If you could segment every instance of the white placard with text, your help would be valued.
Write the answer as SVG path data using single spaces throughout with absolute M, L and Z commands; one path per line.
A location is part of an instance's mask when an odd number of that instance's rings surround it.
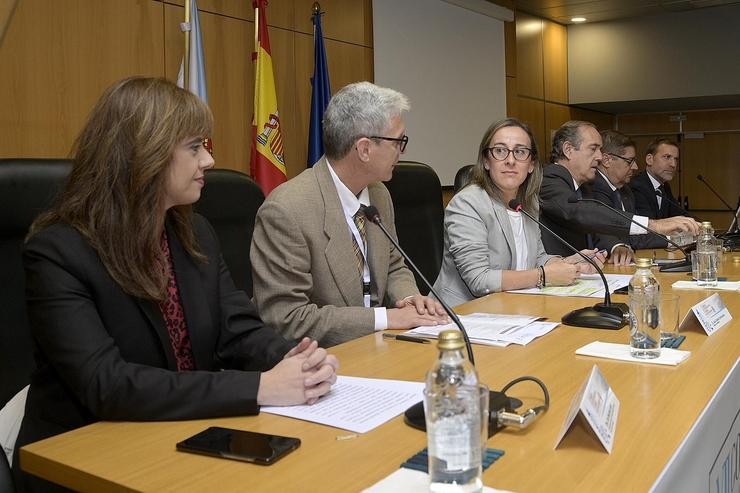
M 692 307 L 681 322 L 680 326 L 680 330 L 685 330 L 699 325 L 705 331 L 707 335 L 711 335 L 718 329 L 722 327 L 730 321 L 732 317 L 719 294 L 715 293 Z
M 580 413 L 606 450 L 611 453 L 614 441 L 620 404 L 618 399 L 611 389 L 603 375 L 595 364 L 588 378 L 583 384 L 574 398 L 565 421 L 562 427 L 555 444 L 556 448 L 570 429 L 576 417 Z

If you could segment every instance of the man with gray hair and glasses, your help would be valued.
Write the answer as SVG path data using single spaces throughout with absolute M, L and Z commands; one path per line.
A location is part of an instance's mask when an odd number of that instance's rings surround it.
M 394 166 L 408 143 L 402 114 L 410 108 L 408 100 L 402 93 L 367 82 L 358 82 L 342 88 L 331 99 L 324 115 L 323 130 L 324 156 L 313 166 L 274 190 L 267 198 L 257 214 L 250 257 L 253 271 L 255 301 L 262 319 L 290 340 L 310 336 L 328 347 L 384 329 L 406 329 L 420 325 L 436 325 L 450 322 L 442 306 L 433 299 L 419 294 L 413 275 L 406 266 L 403 259 L 377 226 L 368 224 L 362 212 L 363 206 L 374 205 L 378 210 L 382 221 L 395 237 L 393 205 L 388 191 L 381 182 L 391 180 Z
M 541 222 L 552 229 L 578 250 L 596 247 L 596 235 L 609 235 L 619 238 L 625 238 L 629 235 L 645 235 L 646 230 L 600 204 L 579 200 L 593 198 L 591 184 L 597 176 L 597 170 L 603 159 L 602 138 L 593 123 L 582 121 L 567 121 L 553 135 L 551 164 L 545 167 L 540 195 Z M 689 231 L 695 234 L 698 230 L 698 223 L 691 218 L 674 217 L 657 220 L 628 213 L 634 220 L 663 234 L 669 234 L 679 231 Z M 541 236 L 546 250 L 549 254 L 568 255 L 573 253 L 544 230 Z

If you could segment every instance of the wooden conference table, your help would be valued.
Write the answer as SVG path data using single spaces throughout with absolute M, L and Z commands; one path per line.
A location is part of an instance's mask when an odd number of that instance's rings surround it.
M 594 340 L 627 343 L 628 328 L 612 331 L 561 326 L 524 347 L 497 348 L 475 345 L 477 367 L 483 381 L 495 390 L 518 376 L 533 375 L 543 380 L 551 393 L 551 408 L 527 430 L 503 430 L 488 440 L 488 446 L 505 450 L 505 455 L 484 473 L 485 485 L 516 491 L 648 491 L 740 354 L 740 295 L 736 292 L 719 293 L 735 319 L 710 337 L 701 332 L 688 331 L 681 349 L 692 351 L 692 357 L 677 367 L 619 362 L 574 355 L 576 349 Z M 263 413 L 258 416 L 175 422 L 101 422 L 24 447 L 21 451 L 21 465 L 26 471 L 81 491 L 361 491 L 393 472 L 406 459 L 426 446 L 425 433 L 407 427 L 400 416 L 368 433 L 350 439 L 344 430 Z M 346 375 L 421 381 L 436 357 L 435 345 L 385 340 L 378 333 L 332 348 L 342 363 L 340 373 Z M 212 425 L 300 437 L 301 448 L 269 467 L 176 452 L 175 443 Z M 580 428 L 573 429 L 556 450 L 554 444 L 572 399 L 588 375 L 596 363 L 621 402 L 613 452 L 609 455 L 595 438 Z M 535 314 L 557 320 L 568 311 L 591 304 L 598 300 L 499 293 L 459 306 L 459 313 L 477 312 Z M 507 393 L 523 399 L 526 408 L 542 403 L 541 391 L 532 382 L 517 385 Z M 740 280 L 740 253 L 725 253 L 721 274 L 731 280 Z M 682 315 L 712 292 L 680 290 Z M 675 280 L 687 280 L 686 274 L 657 274 L 665 292 Z M 609 268 L 608 272 L 632 273 L 635 267 Z M 616 294 L 615 302 L 627 298 Z

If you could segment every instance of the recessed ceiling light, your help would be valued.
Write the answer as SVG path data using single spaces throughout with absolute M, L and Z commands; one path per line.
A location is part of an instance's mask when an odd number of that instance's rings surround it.
M 581 23 L 586 21 L 587 19 L 584 17 L 575 17 L 571 18 L 571 21 L 575 23 Z

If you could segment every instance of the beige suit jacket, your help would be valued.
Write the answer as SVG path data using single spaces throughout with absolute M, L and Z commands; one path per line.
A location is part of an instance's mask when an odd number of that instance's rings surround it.
M 262 318 L 288 339 L 298 339 L 304 336 L 315 338 L 324 346 L 334 345 L 374 332 L 374 310 L 363 306 L 363 295 L 350 233 L 336 188 L 332 180 L 326 159 L 322 159 L 313 166 L 274 190 L 268 197 L 257 214 L 250 255 L 253 272 L 254 298 Z M 393 307 L 396 301 L 418 292 L 413 276 L 406 266 L 403 259 L 376 225 L 368 222 L 366 227 L 371 280 L 380 300 L 388 307 Z M 377 207 L 384 224 L 395 238 L 394 213 L 390 196 L 383 183 L 373 183 L 368 187 L 371 204 Z

